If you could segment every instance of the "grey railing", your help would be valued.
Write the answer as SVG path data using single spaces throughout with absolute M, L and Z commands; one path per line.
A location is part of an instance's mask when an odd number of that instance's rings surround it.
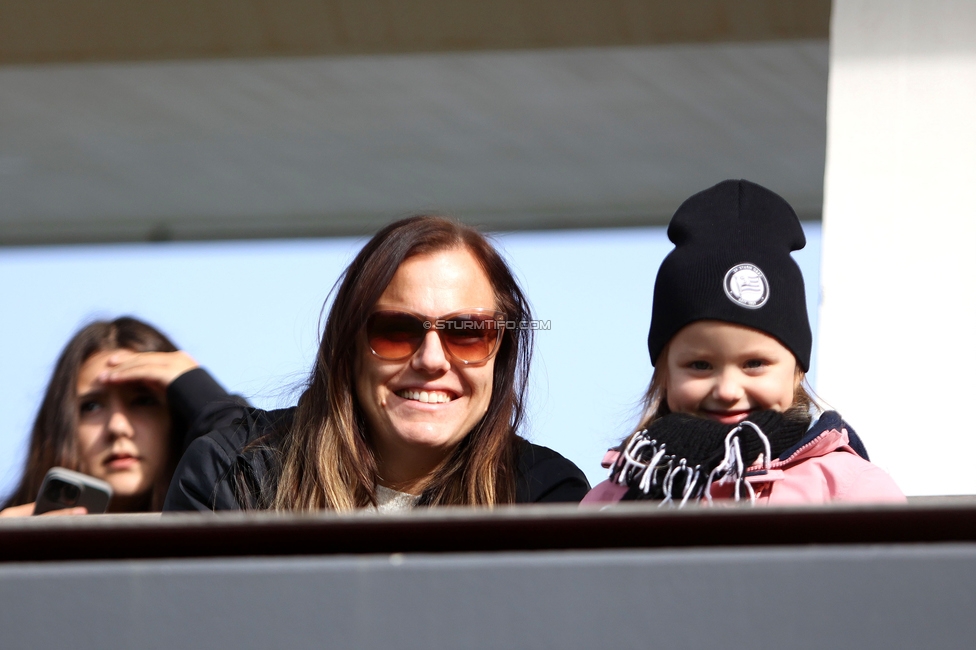
M 494 510 L 434 509 L 395 516 L 322 514 L 299 516 L 252 514 L 35 518 L 0 521 L 0 648 L 310 647 L 447 648 L 972 647 L 976 638 L 976 500 L 918 500 L 903 506 L 841 506 L 786 509 L 705 508 L 677 511 L 629 504 L 600 511 L 561 507 L 524 507 Z

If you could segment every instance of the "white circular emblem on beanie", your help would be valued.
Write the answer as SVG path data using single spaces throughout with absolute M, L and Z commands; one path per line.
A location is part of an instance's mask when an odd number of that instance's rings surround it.
M 724 281 L 724 290 L 729 299 L 743 307 L 751 309 L 757 309 L 761 307 L 767 302 L 769 295 L 769 283 L 761 270 L 753 264 L 743 263 L 734 266 L 727 271 Z

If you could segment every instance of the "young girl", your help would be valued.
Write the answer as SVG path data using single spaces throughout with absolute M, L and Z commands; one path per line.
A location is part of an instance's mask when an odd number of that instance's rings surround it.
M 765 188 L 746 181 L 726 181 L 691 197 L 680 206 L 669 225 L 668 237 L 676 246 L 658 269 L 648 345 L 655 371 L 646 395 L 644 415 L 637 431 L 604 458 L 604 465 L 612 469 L 610 478 L 594 488 L 582 503 L 648 499 L 683 505 L 690 500 L 724 498 L 774 504 L 821 503 L 833 501 L 904 501 L 903 494 L 886 473 L 868 461 L 867 454 L 851 428 L 832 410 L 811 417 L 814 404 L 802 383 L 809 366 L 812 343 L 801 272 L 789 253 L 806 245 L 797 216 L 785 200 Z
M 52 467 L 61 466 L 106 480 L 114 490 L 109 509 L 113 512 L 160 511 L 172 473 L 185 445 L 202 431 L 206 432 L 220 417 L 238 412 L 247 404 L 229 396 L 195 361 L 150 324 L 124 316 L 114 321 L 94 321 L 74 335 L 60 355 L 33 427 L 27 461 L 19 484 L 3 505 L 0 517 L 31 515 L 44 474 Z M 57 511 L 47 514 L 85 514 L 83 507 Z

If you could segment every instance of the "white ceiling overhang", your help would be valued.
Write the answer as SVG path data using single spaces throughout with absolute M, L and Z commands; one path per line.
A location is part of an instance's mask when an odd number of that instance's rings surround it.
M 16 62 L 0 66 L 0 245 L 118 241 L 313 236 L 362 233 L 399 216 L 426 211 L 449 213 L 491 229 L 586 227 L 665 223 L 682 199 L 726 177 L 745 177 L 765 184 L 790 200 L 803 218 L 819 219 L 823 192 L 828 51 L 826 38 L 808 38 L 727 43 L 681 43 L 496 51 L 363 54 L 152 61 L 142 60 L 38 63 Z

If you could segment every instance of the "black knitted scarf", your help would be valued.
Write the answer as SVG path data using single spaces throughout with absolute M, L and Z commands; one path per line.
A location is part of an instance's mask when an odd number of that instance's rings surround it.
M 670 414 L 653 421 L 648 428 L 637 433 L 622 447 L 620 455 L 611 470 L 610 480 L 630 488 L 622 500 L 660 500 L 664 504 L 684 504 L 690 500 L 710 497 L 709 485 L 714 482 L 735 482 L 735 497 L 754 494 L 745 481 L 745 470 L 757 461 L 761 453 L 766 464 L 801 441 L 810 423 L 810 418 L 806 414 L 760 411 L 734 426 L 685 414 Z

